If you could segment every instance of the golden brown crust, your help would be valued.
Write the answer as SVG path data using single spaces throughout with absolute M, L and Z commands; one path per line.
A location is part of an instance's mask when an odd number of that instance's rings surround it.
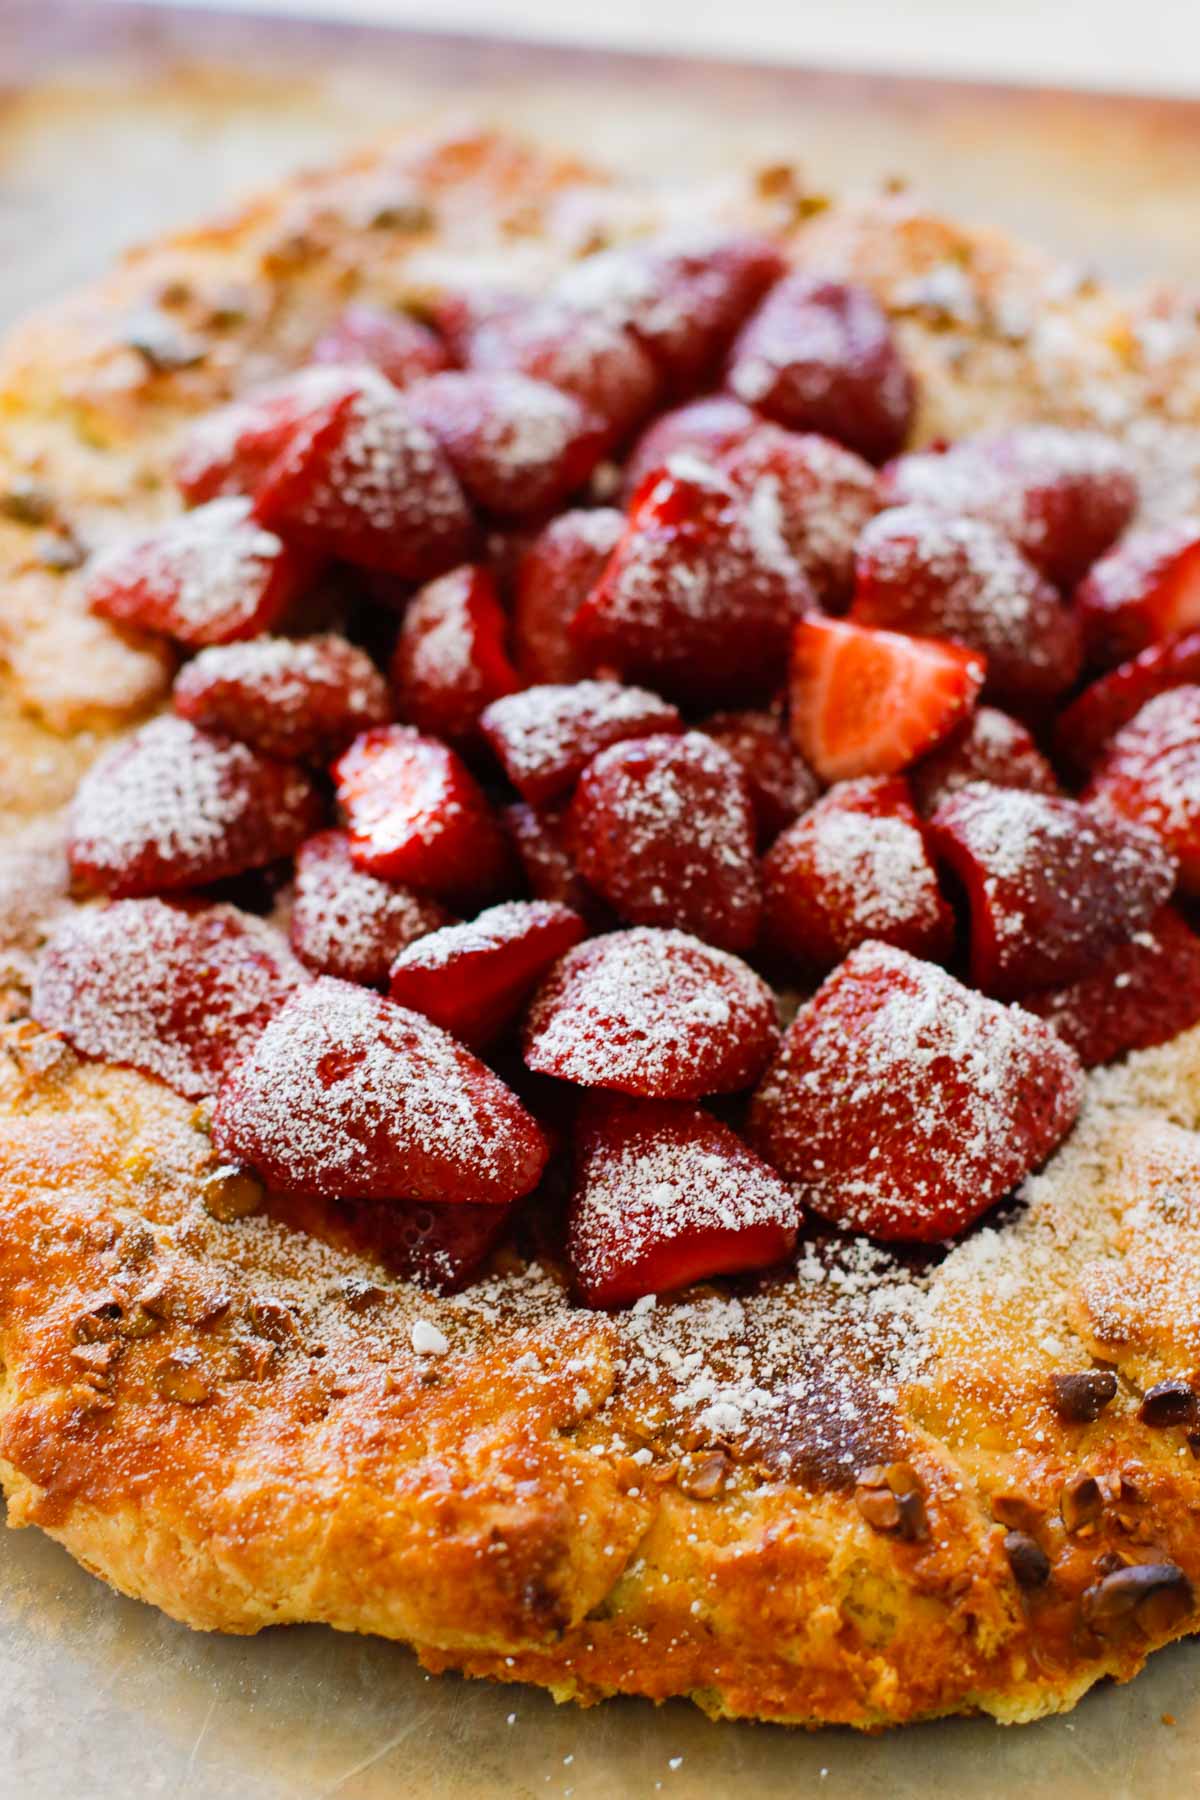
M 1016 1720 L 1067 1707 L 1101 1675 L 1131 1676 L 1151 1647 L 1196 1624 L 1187 1583 L 1200 1587 L 1200 1475 L 1187 1424 L 1146 1422 L 1140 1396 L 1200 1363 L 1200 1032 L 1093 1079 L 1083 1122 L 1014 1218 L 921 1271 L 813 1254 L 798 1280 L 695 1295 L 613 1319 L 570 1308 L 555 1272 L 508 1255 L 489 1279 L 454 1301 L 397 1284 L 366 1256 L 347 1216 L 279 1205 L 231 1219 L 201 1114 L 152 1080 L 78 1060 L 53 1037 L 16 1023 L 0 1043 L 0 1334 L 4 1363 L 0 1460 L 11 1524 L 39 1523 L 102 1577 L 198 1627 L 248 1632 L 270 1623 L 314 1619 L 409 1640 L 431 1667 L 544 1683 L 562 1697 L 690 1694 L 711 1712 L 865 1726 L 973 1708 Z M 62 883 L 53 818 L 99 743 L 159 700 L 169 671 L 160 651 L 86 618 L 74 571 L 47 568 L 172 504 L 164 473 L 182 420 L 299 357 L 350 290 L 417 300 L 455 268 L 537 281 L 555 261 L 661 216 L 662 198 L 614 191 L 574 164 L 469 135 L 385 149 L 282 190 L 221 225 L 136 254 L 103 286 L 25 328 L 0 366 L 0 486 L 21 498 L 0 519 L 0 647 L 8 662 L 0 703 L 0 851 L 44 883 L 14 951 L 13 984 Z M 1165 296 L 1126 306 L 999 240 L 957 229 L 896 198 L 809 215 L 779 174 L 713 201 L 791 230 L 799 255 L 870 281 L 896 315 L 923 382 L 926 436 L 1021 416 L 1098 421 L 1129 436 L 1165 509 L 1195 503 L 1200 455 L 1200 357 L 1195 316 Z M 1054 1379 L 1097 1363 L 1118 1371 L 1118 1394 L 1091 1422 L 1064 1418 Z M 446 1334 L 446 1355 L 416 1354 L 409 1333 L 423 1319 Z

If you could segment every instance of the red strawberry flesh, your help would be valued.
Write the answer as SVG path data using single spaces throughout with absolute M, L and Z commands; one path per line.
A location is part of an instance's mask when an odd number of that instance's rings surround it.
M 489 570 L 477 565 L 463 565 L 425 586 L 412 600 L 404 616 L 389 671 L 401 716 L 421 731 L 459 743 L 470 742 L 483 708 L 521 683 L 506 650 L 507 623 Z
M 435 332 L 410 315 L 382 310 L 360 302 L 349 305 L 320 337 L 312 351 L 313 362 L 373 366 L 397 387 L 404 387 L 423 378 L 436 375 L 450 367 L 450 357 L 445 345 Z
M 1134 656 L 1158 640 L 1200 628 L 1200 526 L 1192 519 L 1132 532 L 1095 565 L 1075 595 L 1089 661 L 1097 667 L 1108 667 Z
M 771 713 L 750 711 L 716 714 L 705 720 L 700 728 L 736 760 L 745 778 L 756 818 L 760 843 L 770 843 L 782 829 L 808 809 L 821 791 L 816 778 L 787 736 L 780 721 Z
M 370 986 L 385 987 L 392 962 L 409 943 L 452 922 L 449 914 L 434 899 L 368 874 L 354 865 L 346 832 L 330 830 L 308 839 L 297 852 L 290 929 L 292 946 L 301 961 L 315 972 Z
M 208 648 L 184 665 L 174 685 L 173 703 L 176 713 L 200 728 L 235 738 L 264 754 L 288 760 L 324 762 L 341 751 L 358 732 L 386 721 L 391 708 L 386 683 L 364 651 L 333 633 L 300 639 L 260 637 L 246 643 Z
M 856 543 L 878 508 L 876 473 L 867 461 L 826 436 L 788 431 L 765 423 L 719 458 L 721 467 L 735 486 L 750 493 L 765 490 L 777 506 L 783 539 L 821 604 L 834 612 L 845 610 L 853 593 Z
M 1023 996 L 1021 1005 L 1049 1022 L 1087 1068 L 1106 1063 L 1129 1051 L 1149 1048 L 1165 1042 L 1200 1021 L 1200 940 L 1174 908 L 1166 906 L 1126 942 L 1117 945 L 1076 982 Z
M 592 663 L 575 646 L 570 635 L 570 624 L 584 599 L 596 584 L 624 529 L 624 516 L 614 508 L 576 509 L 558 515 L 531 543 L 517 562 L 513 631 L 517 666 L 529 683 L 559 683 L 582 679 L 592 672 Z
M 1107 813 L 1152 828 L 1179 860 L 1180 886 L 1190 894 L 1200 894 L 1200 686 L 1184 685 L 1170 690 L 1147 702 L 1129 723 L 1118 731 L 1100 761 L 1085 795 Z
M 1095 764 L 1116 733 L 1136 715 L 1147 702 L 1174 687 L 1200 683 L 1200 631 L 1152 643 L 1135 657 L 1096 679 L 1059 716 L 1054 730 L 1055 751 L 1073 770 L 1084 774 Z
M 609 746 L 629 738 L 679 731 L 681 723 L 677 709 L 654 693 L 608 680 L 586 680 L 571 684 L 542 684 L 493 702 L 480 717 L 481 729 L 508 777 L 524 798 L 539 806 L 570 788 L 591 758 Z
M 950 737 L 910 769 L 910 782 L 915 805 L 922 817 L 929 817 L 943 801 L 963 787 L 979 781 L 1053 795 L 1060 791 L 1055 773 L 1028 730 L 1016 720 L 994 708 L 980 705 Z
M 510 1026 L 534 987 L 555 962 L 587 934 L 583 918 L 566 906 L 536 900 L 507 902 L 487 910 L 468 923 L 449 925 L 423 938 L 401 951 L 390 972 L 389 994 L 394 1001 L 421 1013 L 473 1048 L 486 1045 Z

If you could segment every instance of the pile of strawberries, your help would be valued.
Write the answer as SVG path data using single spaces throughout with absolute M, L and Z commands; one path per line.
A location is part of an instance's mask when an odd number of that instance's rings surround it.
M 1186 918 L 1200 884 L 1200 524 L 1137 529 L 1138 486 L 1120 446 L 1095 433 L 1036 426 L 906 454 L 916 392 L 887 319 L 867 292 L 788 269 L 771 242 L 735 235 L 638 244 L 587 258 L 545 295 L 446 293 L 428 322 L 352 306 L 315 347 L 307 367 L 193 425 L 175 470 L 187 511 L 93 560 L 89 604 L 122 627 L 169 636 L 183 653 L 172 706 L 96 764 L 76 794 L 69 856 L 80 889 L 106 902 L 74 911 L 42 956 L 33 1012 L 84 1052 L 154 1073 L 188 1096 L 214 1095 L 215 1146 L 275 1189 L 373 1210 L 394 1260 L 449 1287 L 469 1280 L 527 1196 L 568 1190 L 564 1250 L 580 1297 L 601 1306 L 787 1258 L 807 1216 L 886 1239 L 938 1240 L 962 1231 L 1041 1163 L 1074 1123 L 1084 1067 L 1163 1040 L 1200 1018 L 1200 944 Z M 781 1036 L 776 988 L 807 996 Z M 286 889 L 291 945 L 265 916 Z

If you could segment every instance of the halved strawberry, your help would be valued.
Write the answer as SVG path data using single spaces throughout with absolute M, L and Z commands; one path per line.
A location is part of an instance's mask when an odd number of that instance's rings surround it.
M 79 1052 L 154 1075 L 190 1099 L 215 1092 L 221 1078 L 247 1051 L 286 998 L 308 979 L 278 931 L 263 921 L 225 904 L 189 910 L 154 899 L 133 899 L 75 910 L 59 922 L 37 966 L 30 1012 L 40 1024 L 60 1032 Z
M 998 528 L 985 520 L 939 512 L 928 507 L 908 506 L 883 511 L 868 524 L 859 538 L 852 617 L 855 622 L 930 637 L 951 639 L 985 656 L 987 665 L 986 693 L 1022 706 L 1055 698 L 1076 679 L 1081 661 L 1080 625 L 1052 585 Z
M 882 944 L 868 943 L 853 952 L 797 1014 L 753 1101 L 750 1139 L 781 1174 L 795 1182 L 800 1200 L 836 1225 L 886 1240 L 937 1241 L 962 1231 L 1038 1166 L 1072 1128 L 1083 1095 L 1078 1059 L 1045 1022 L 972 992 L 941 969 Z
M 181 493 L 194 506 L 223 495 L 252 496 L 262 478 L 295 434 L 310 428 L 327 413 L 331 394 L 341 390 L 340 373 L 330 382 L 325 371 L 308 371 L 273 382 L 219 408 L 203 413 L 189 425 L 175 461 L 174 476 Z
M 585 921 L 567 906 L 537 900 L 505 902 L 482 913 L 473 921 L 448 926 L 403 949 L 390 970 L 389 997 L 429 1018 L 474 1049 L 491 1042 L 511 1024 L 534 987 L 552 965 L 586 935 Z
M 779 510 L 768 492 L 745 494 L 719 472 L 684 454 L 648 478 L 632 503 L 626 530 L 596 587 L 579 608 L 571 627 L 572 638 L 584 655 L 617 668 L 627 679 L 649 682 L 678 701 L 698 705 L 734 704 L 770 693 L 777 685 L 793 621 L 815 604 L 812 592 L 781 536 Z
M 1156 640 L 1200 628 L 1200 527 L 1194 519 L 1169 525 L 1150 527 L 1130 534 L 1093 567 L 1074 595 L 1090 663 L 1106 668 L 1136 655 Z
M 585 680 L 570 684 L 546 684 L 532 687 L 493 702 L 480 717 L 480 728 L 512 783 L 526 799 L 538 806 L 570 788 L 591 758 L 610 745 L 632 737 L 677 732 L 683 728 L 676 708 L 647 690 L 607 680 Z
M 1116 734 L 1150 699 L 1174 687 L 1200 683 L 1200 631 L 1152 643 L 1135 657 L 1094 680 L 1058 717 L 1054 735 L 1055 752 L 1077 773 L 1087 773 Z
M 1116 734 L 1100 759 L 1084 797 L 1105 812 L 1150 827 L 1179 859 L 1179 881 L 1185 892 L 1200 895 L 1200 686 L 1184 685 L 1168 691 L 1147 702 Z
M 217 500 L 176 517 L 99 555 L 88 572 L 84 594 L 91 611 L 119 624 L 164 633 L 189 646 L 223 644 L 274 629 L 315 574 L 310 557 L 287 547 L 274 533 L 253 520 L 248 500 L 230 497 Z
M 547 1145 L 537 1125 L 508 1088 L 467 1050 L 429 1020 L 363 988 L 324 976 L 294 993 L 221 1085 L 211 1127 L 219 1153 L 252 1164 L 268 1185 L 280 1192 L 369 1199 L 504 1205 L 535 1187 L 547 1158 Z
M 382 880 L 354 866 L 347 832 L 331 830 L 308 839 L 297 852 L 290 932 L 293 949 L 304 964 L 317 973 L 370 986 L 384 987 L 394 958 L 411 942 L 452 923 L 451 915 L 432 898 Z
M 159 717 L 115 745 L 83 776 L 71 809 L 69 856 L 74 878 L 113 896 L 136 896 L 196 887 L 264 866 L 292 853 L 319 822 L 322 802 L 310 778 L 295 766 L 264 757 L 240 742 L 202 732 L 183 719 L 171 715 Z
M 737 761 L 704 734 L 691 732 L 681 735 L 654 735 L 618 743 L 597 755 L 583 771 L 568 814 L 568 829 L 580 874 L 626 921 L 634 924 L 676 927 L 728 950 L 748 951 L 757 937 L 762 899 L 756 852 L 755 820 L 747 786 Z
M 678 931 L 635 928 L 591 939 L 567 954 L 549 975 L 531 1004 L 525 1027 L 525 1059 L 530 1069 L 581 1085 L 654 1098 L 691 1098 L 740 1090 L 755 1080 L 779 1039 L 774 995 L 764 982 L 740 959 Z
M 1172 906 L 1164 907 L 1126 942 L 1116 946 L 1076 982 L 1023 996 L 1020 1005 L 1048 1021 L 1088 1068 L 1106 1063 L 1131 1050 L 1148 1048 L 1166 1041 L 1200 1021 L 1200 939 Z
M 915 408 L 915 387 L 886 316 L 868 290 L 797 270 L 778 283 L 743 328 L 730 355 L 726 378 L 730 391 L 764 415 L 792 429 L 817 432 L 846 445 L 876 464 L 895 454 L 907 435 Z
M 472 502 L 487 512 L 507 518 L 539 517 L 560 505 L 586 483 L 608 440 L 608 425 L 565 390 L 512 370 L 447 372 L 409 387 L 406 396 L 414 415 L 437 440 Z
M 539 900 L 557 902 L 570 907 L 590 919 L 598 909 L 598 903 L 578 873 L 567 839 L 561 811 L 549 808 L 538 809 L 525 802 L 514 802 L 502 810 L 502 819 L 518 856 L 529 891 Z
M 1061 588 L 1071 589 L 1125 529 L 1137 505 L 1137 484 L 1126 451 L 1116 440 L 1098 432 L 1034 424 L 902 456 L 882 470 L 880 483 L 882 502 L 889 507 L 911 503 L 989 520 L 1015 542 L 1025 556 Z
M 736 760 L 746 781 L 755 814 L 760 844 L 767 844 L 814 803 L 821 789 L 816 778 L 787 736 L 780 720 L 773 713 L 748 711 L 714 714 L 698 727 Z
M 762 427 L 763 421 L 742 402 L 727 394 L 708 395 L 657 416 L 639 437 L 626 462 L 622 486 L 625 499 L 631 499 L 648 475 L 664 466 L 675 453 L 691 452 L 702 462 L 718 464 L 725 455 Z
M 712 1277 L 771 1265 L 791 1254 L 801 1220 L 801 1208 L 793 1190 L 728 1128 L 698 1106 L 678 1102 L 595 1097 L 583 1110 L 576 1147 L 576 1175 L 568 1225 L 567 1252 L 576 1286 L 585 1302 L 592 1307 L 620 1307 L 649 1294 L 666 1293 Z
M 1087 971 L 1112 945 L 1126 940 L 1152 917 L 1175 887 L 1176 862 L 1154 831 L 1062 798 L 977 783 L 952 795 L 934 814 L 929 827 L 934 848 L 962 884 L 970 910 L 970 971 L 973 984 L 1000 997 L 1016 997 L 1031 989 L 1072 980 Z
M 504 1206 L 463 1203 L 436 1204 L 398 1201 L 386 1202 L 344 1201 L 337 1208 L 337 1218 L 344 1224 L 354 1248 L 377 1259 L 394 1275 L 440 1294 L 455 1294 L 473 1282 L 508 1229 L 519 1203 Z
M 441 447 L 416 415 L 408 398 L 370 367 L 311 367 L 292 379 L 304 385 L 312 403 L 303 425 L 293 431 L 254 489 L 255 516 L 265 525 L 310 550 L 410 580 L 427 580 L 466 558 L 474 536 L 474 523 L 460 485 Z
M 460 743 L 471 740 L 482 711 L 492 701 L 520 686 L 520 680 L 508 657 L 506 646 L 507 624 L 490 572 L 480 565 L 463 565 L 424 587 L 411 601 L 403 620 L 389 671 L 401 716 L 422 731 Z
M 848 605 L 854 588 L 855 550 L 858 539 L 879 507 L 875 470 L 864 459 L 826 436 L 791 431 L 765 423 L 721 456 L 720 465 L 736 487 L 773 501 L 778 509 L 780 530 L 785 542 L 823 607 L 840 612 Z
M 790 726 L 793 739 L 822 780 L 831 781 L 867 774 L 896 773 L 940 743 L 969 713 L 984 682 L 985 664 L 980 656 L 958 646 L 865 627 L 845 621 L 811 617 L 796 625 L 793 640 L 790 686 Z
M 359 732 L 389 719 L 390 701 L 386 684 L 366 653 L 339 635 L 331 633 L 302 639 L 260 637 L 250 642 L 209 648 L 184 665 L 174 684 L 173 703 L 176 713 L 204 729 L 233 737 L 268 755 L 288 759 L 327 762 Z
M 405 312 L 386 311 L 361 301 L 349 304 L 319 338 L 311 353 L 312 362 L 345 365 L 372 365 L 398 388 L 451 368 L 451 357 L 441 338 L 425 324 Z
M 403 725 L 372 729 L 356 738 L 334 767 L 338 798 L 345 814 L 355 866 L 383 879 L 404 882 L 453 902 L 492 897 L 502 882 L 508 861 L 507 844 L 481 789 L 459 757 L 444 744 Z
M 569 628 L 577 610 L 598 580 L 623 531 L 625 518 L 615 508 L 569 510 L 550 522 L 522 554 L 516 568 L 513 628 L 516 662 L 526 680 L 532 683 L 571 682 L 591 674 L 594 665 L 572 642 Z
M 909 778 L 916 809 L 924 817 L 930 816 L 942 802 L 963 787 L 978 782 L 1048 794 L 1061 792 L 1055 774 L 1026 727 L 1005 713 L 989 706 L 978 706 L 961 726 L 937 748 L 910 769 Z
M 806 972 L 825 973 L 859 944 L 873 938 L 935 961 L 944 961 L 953 947 L 954 918 L 943 896 L 904 777 L 883 775 L 837 784 L 780 835 L 763 862 L 766 940 Z

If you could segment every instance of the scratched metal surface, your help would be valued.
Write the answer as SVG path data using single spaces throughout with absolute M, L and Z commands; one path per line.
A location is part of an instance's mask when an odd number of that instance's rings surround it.
M 421 111 L 456 103 L 575 144 L 620 166 L 693 176 L 734 158 L 798 155 L 819 180 L 844 184 L 905 172 L 945 205 L 1026 233 L 1121 277 L 1160 272 L 1197 276 L 1194 229 L 1200 186 L 1200 107 L 1076 95 L 1018 95 L 956 86 L 489 45 L 46 0 L 0 0 L 0 320 L 99 270 L 119 246 L 213 209 L 236 193 Z M 754 1725 L 712 1724 L 688 1706 L 618 1702 L 580 1713 L 531 1690 L 427 1679 L 404 1649 L 310 1627 L 243 1640 L 196 1635 L 104 1588 L 35 1531 L 0 1540 L 0 1793 L 28 1800 L 281 1800 L 575 1796 L 575 1800 L 810 1795 L 830 1800 L 899 1800 L 945 1793 L 963 1800 L 1179 1799 L 1200 1787 L 1200 1643 L 1163 1652 L 1131 1687 L 1097 1691 L 1070 1717 L 1008 1732 L 982 1721 L 953 1721 L 865 1740 L 841 1731 L 806 1736 Z

